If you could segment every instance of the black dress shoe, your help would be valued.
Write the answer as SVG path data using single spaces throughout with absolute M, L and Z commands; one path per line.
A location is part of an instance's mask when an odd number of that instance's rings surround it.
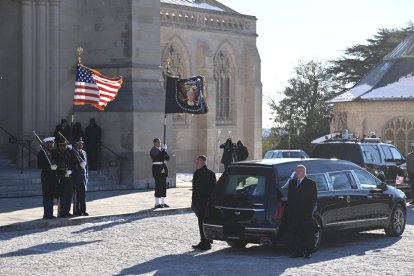
M 80 212 L 74 212 L 73 216 L 76 217 L 80 216 L 83 214 Z
M 43 219 L 56 219 L 56 217 L 52 215 L 53 216 L 43 216 Z
M 163 204 L 163 208 L 169 208 L 170 206 L 166 204 Z
M 86 212 L 83 212 L 82 215 L 84 216 L 88 216 L 90 215 Z
M 156 209 L 161 208 L 163 208 L 163 205 L 159 204 L 157 205 L 155 205 L 155 207 Z
M 195 249 L 200 250 L 207 250 L 211 249 L 211 247 L 210 243 L 199 243 L 199 244 L 195 246 L 191 246 Z
M 299 258 L 304 256 L 305 255 L 301 252 L 298 252 L 294 253 L 294 254 L 289 257 L 291 258 Z

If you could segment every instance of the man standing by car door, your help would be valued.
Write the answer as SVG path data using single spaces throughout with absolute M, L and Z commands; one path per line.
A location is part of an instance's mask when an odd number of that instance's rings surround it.
M 410 204 L 414 204 L 414 144 L 411 144 L 412 151 L 407 155 L 406 162 L 408 175 L 408 179 L 410 184 L 411 192 L 411 196 L 412 200 L 410 203 Z
M 316 226 L 315 222 L 313 218 L 313 213 L 316 208 L 317 194 L 316 183 L 306 177 L 306 167 L 302 165 L 297 165 L 295 172 L 295 178 L 289 180 L 287 208 L 289 219 L 292 224 L 291 227 L 291 231 L 295 238 L 294 245 L 294 254 L 290 257 L 297 258 L 301 257 L 310 258 L 314 248 L 314 237 Z
M 192 183 L 192 199 L 191 208 L 195 213 L 198 219 L 198 223 L 200 235 L 200 244 L 192 246 L 194 249 L 205 250 L 211 249 L 211 240 L 207 240 L 204 234 L 203 227 L 203 221 L 206 214 L 206 210 L 209 198 L 216 184 L 216 178 L 215 173 L 207 168 L 207 159 L 205 155 L 200 155 L 196 160 L 196 170 L 194 173 Z

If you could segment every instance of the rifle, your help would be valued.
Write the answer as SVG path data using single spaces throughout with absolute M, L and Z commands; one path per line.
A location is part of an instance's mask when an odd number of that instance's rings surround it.
M 54 163 L 49 151 L 45 148 L 42 141 L 33 129 L 33 133 L 41 148 L 45 155 L 48 162 L 50 166 L 51 170 L 56 170 L 58 166 Z
M 83 168 L 85 168 L 86 164 L 85 159 L 84 161 L 82 157 L 81 157 L 77 151 L 72 148 L 71 150 L 74 154 L 76 158 L 79 163 L 79 165 Z M 58 130 L 58 134 L 65 140 L 67 144 L 71 144 L 70 143 L 64 135 L 59 131 Z

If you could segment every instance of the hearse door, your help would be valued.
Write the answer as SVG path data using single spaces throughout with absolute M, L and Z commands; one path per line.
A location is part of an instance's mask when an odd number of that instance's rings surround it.
M 329 227 L 340 228 L 348 228 L 352 227 L 355 220 L 358 214 L 353 207 L 353 201 L 357 200 L 357 191 L 354 186 L 349 172 L 345 171 L 339 171 L 337 172 L 331 172 L 327 174 L 331 187 L 334 192 L 335 198 L 333 206 L 331 207 L 335 212 L 335 220 L 326 225 Z
M 361 170 L 354 170 L 353 174 L 359 183 L 359 191 L 364 197 L 360 204 L 361 215 L 364 215 L 363 219 L 366 221 L 366 224 L 374 226 L 383 224 L 387 217 L 389 207 L 391 204 L 391 196 L 387 194 L 381 189 L 377 189 L 378 180 L 369 173 L 365 171 Z

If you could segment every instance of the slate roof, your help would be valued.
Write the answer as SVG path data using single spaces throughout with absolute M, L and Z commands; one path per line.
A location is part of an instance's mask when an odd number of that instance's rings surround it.
M 393 50 L 384 57 L 382 61 L 377 64 L 374 68 L 351 89 L 336 97 L 327 102 L 330 103 L 357 101 L 398 100 L 414 100 L 414 33 L 410 35 Z

